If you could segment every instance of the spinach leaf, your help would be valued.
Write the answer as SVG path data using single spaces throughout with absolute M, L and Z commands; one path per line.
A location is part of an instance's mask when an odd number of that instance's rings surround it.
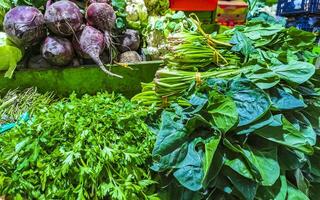
M 306 139 L 306 142 L 311 145 L 314 146 L 316 143 L 317 135 L 308 119 L 301 113 L 299 112 L 291 112 L 293 113 L 289 113 L 285 114 L 286 117 L 290 122 L 299 132 L 303 134 Z
M 232 169 L 236 172 L 244 177 L 249 178 L 247 179 L 255 180 L 252 174 L 252 173 L 248 167 L 245 161 L 240 157 L 236 155 L 232 155 L 232 153 L 227 151 L 225 159 L 225 163 L 224 164 Z
M 279 177 L 280 175 L 280 167 L 277 161 L 277 148 L 272 145 L 273 146 L 266 147 L 263 149 L 259 149 L 259 150 L 249 146 L 250 145 L 246 145 L 243 147 L 238 146 L 240 145 L 235 145 L 231 144 L 228 140 L 224 139 L 224 145 L 234 152 L 237 152 L 241 154 L 246 160 L 251 170 L 259 181 L 261 181 L 261 184 L 265 186 L 270 186 L 274 184 Z
M 288 184 L 288 194 L 287 199 L 294 199 L 301 200 L 299 199 L 303 200 L 301 199 L 305 200 L 309 200 L 309 199 L 304 193 L 297 189 L 293 186 L 291 185 L 293 184 Z
M 262 118 L 248 125 L 240 127 L 239 127 L 234 131 L 238 134 L 237 135 L 247 134 L 247 135 L 254 132 L 254 131 L 264 127 L 268 125 L 273 122 L 273 114 L 272 116 L 271 112 L 267 112 Z
M 311 145 L 307 142 L 307 138 L 292 125 L 283 115 L 279 114 L 274 116 L 274 121 L 268 126 L 261 129 L 255 131 L 255 135 L 256 134 L 266 139 L 279 144 L 286 146 L 290 148 L 296 149 L 303 152 L 304 153 L 309 155 L 313 153 L 313 149 Z
M 259 119 L 266 114 L 269 109 L 271 105 L 270 99 L 267 94 L 248 79 L 240 77 L 242 78 L 237 78 L 232 80 L 228 89 L 228 94 L 234 101 L 236 105 L 239 116 L 239 122 L 238 126 L 244 126 L 249 124 Z
M 201 189 L 202 187 L 202 181 L 204 174 L 202 166 L 203 153 L 201 149 L 196 150 L 196 146 L 199 142 L 203 143 L 203 139 L 199 138 L 197 138 L 191 142 L 188 146 L 188 151 L 186 156 L 185 159 L 180 162 L 176 167 L 178 168 L 173 174 L 179 183 L 188 189 L 192 191 L 197 191 Z
M 209 94 L 208 105 L 206 109 L 211 116 L 211 122 L 213 126 L 214 126 L 223 133 L 225 133 L 231 129 L 238 121 L 238 117 L 237 108 L 235 102 L 229 97 L 219 93 L 219 92 L 212 90 Z
M 249 58 L 251 53 L 255 50 L 251 41 L 246 35 L 241 32 L 240 32 L 236 30 L 234 33 L 234 34 L 231 39 L 230 43 L 234 45 L 231 50 L 235 52 L 241 52 L 245 57 L 245 61 L 243 62 L 247 62 Z
M 203 164 L 204 173 L 204 177 L 202 182 L 203 188 L 207 188 L 211 181 L 216 178 L 216 177 L 219 173 L 223 165 L 223 157 L 217 151 L 221 138 L 221 137 L 222 136 L 218 135 L 211 138 L 209 138 L 205 143 L 205 152 Z
M 157 138 L 154 149 L 153 150 L 153 156 L 163 156 L 173 151 L 182 145 L 185 141 L 188 136 L 188 134 L 184 125 L 181 119 L 175 113 L 164 111 L 161 116 L 162 122 L 161 120 L 160 129 L 158 133 Z
M 292 110 L 296 110 L 301 109 L 306 107 L 306 105 L 304 102 L 304 101 L 301 96 L 297 96 L 290 88 L 287 88 L 279 86 L 268 90 L 272 103 L 272 105 L 274 109 L 279 111 Z
M 242 196 L 242 198 L 249 200 L 253 200 L 256 194 L 258 188 L 258 184 L 257 183 L 238 174 L 229 168 L 228 167 L 224 167 L 222 170 L 224 174 L 230 181 L 236 189 L 238 191 L 239 191 Z
M 281 169 L 286 170 L 294 170 L 300 168 L 301 168 L 306 164 L 307 160 L 307 158 L 305 154 L 297 150 L 293 150 L 283 146 L 281 147 L 279 147 L 278 154 L 279 159 L 279 163 L 281 167 Z
M 258 189 L 256 198 L 259 200 L 273 199 L 274 200 L 286 200 L 288 187 L 287 185 L 287 181 L 285 176 L 281 175 L 280 177 L 274 185 L 267 187 L 259 187 Z
M 269 69 L 268 68 L 264 68 L 259 66 L 255 66 L 250 72 L 246 73 L 246 77 L 248 78 L 260 88 L 263 89 L 268 89 L 273 87 L 279 83 L 280 81 L 280 77 L 275 73 Z
M 311 78 L 315 72 L 315 66 L 312 64 L 305 62 L 296 61 L 292 62 L 288 63 L 290 64 L 283 65 L 271 66 L 271 70 L 278 75 L 281 79 L 291 83 L 301 84 L 305 82 Z

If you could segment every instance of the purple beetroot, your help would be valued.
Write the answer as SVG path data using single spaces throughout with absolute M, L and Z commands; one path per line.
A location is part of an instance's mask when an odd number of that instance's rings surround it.
M 42 46 L 41 49 L 42 56 L 51 64 L 55 66 L 64 66 L 68 64 L 73 60 L 74 54 L 72 44 L 69 40 L 65 38 L 61 38 L 52 36 L 48 36 L 44 41 Z
M 120 45 L 118 48 L 121 52 L 132 51 L 136 51 L 139 49 L 140 43 L 140 36 L 138 31 L 130 29 L 127 29 L 120 37 Z
M 88 25 L 92 26 L 98 29 L 103 32 L 104 32 L 105 36 L 105 41 L 107 45 L 107 48 L 111 48 L 110 47 L 112 43 L 112 39 L 110 34 L 112 30 L 115 26 L 116 17 L 115 12 L 111 6 L 109 4 L 105 3 L 93 3 L 87 8 L 86 13 L 86 18 Z
M 63 36 L 68 36 L 76 34 L 74 33 L 80 30 L 83 22 L 83 17 L 78 6 L 74 3 L 70 1 L 64 0 L 60 1 L 58 1 L 50 5 L 50 1 L 48 1 L 47 8 L 44 17 L 45 22 L 51 31 L 58 35 Z
M 33 7 L 29 6 L 18 6 L 11 9 L 5 16 L 3 26 L 6 33 L 12 40 L 14 42 L 19 45 L 26 47 L 32 46 L 38 43 L 44 38 L 46 34 L 44 18 L 41 12 L 37 9 Z
M 103 33 L 91 26 L 85 26 L 82 31 L 78 33 L 74 38 L 73 36 L 73 44 L 74 48 L 79 55 L 85 58 L 90 58 L 106 73 L 112 76 L 115 76 L 121 78 L 123 77 L 113 73 L 106 69 L 99 56 L 102 54 L 105 48 L 105 38 Z

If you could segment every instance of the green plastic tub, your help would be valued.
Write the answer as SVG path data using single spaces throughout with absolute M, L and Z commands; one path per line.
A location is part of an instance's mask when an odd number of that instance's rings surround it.
M 18 88 L 22 89 L 30 87 L 37 87 L 39 92 L 53 91 L 57 96 L 62 97 L 67 96 L 73 92 L 75 92 L 80 95 L 87 94 L 93 95 L 100 91 L 105 91 L 121 93 L 129 98 L 133 96 L 141 91 L 141 82 L 149 82 L 153 80 L 156 70 L 162 65 L 163 61 L 145 61 L 145 62 L 130 64 L 126 67 L 115 65 L 111 66 L 112 72 L 123 76 L 125 78 L 121 79 L 116 77 L 112 77 L 101 71 L 99 67 L 95 66 L 86 66 L 62 68 L 44 69 L 25 69 L 17 70 L 12 79 L 4 78 L 4 72 L 0 72 L 0 80 L 1 96 L 9 90 Z

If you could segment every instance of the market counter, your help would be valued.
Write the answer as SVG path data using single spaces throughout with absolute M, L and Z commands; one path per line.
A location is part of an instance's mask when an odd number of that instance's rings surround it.
M 149 82 L 153 80 L 155 72 L 156 72 L 163 62 L 161 61 L 147 61 L 145 62 L 130 64 L 126 67 L 115 65 L 112 66 L 112 72 L 123 76 L 123 79 L 112 77 L 106 74 L 96 66 L 86 66 L 62 68 L 42 69 L 30 69 L 16 70 L 16 71 L 12 79 L 4 78 L 4 72 L 0 72 L 0 81 L 1 95 L 7 92 L 8 90 L 17 88 L 22 89 L 30 87 L 37 87 L 39 92 L 53 91 L 58 96 L 62 97 L 67 96 L 73 92 L 73 91 L 80 95 L 85 94 L 94 94 L 100 91 L 107 91 L 111 92 L 114 91 L 122 94 L 129 98 L 141 91 L 141 82 Z

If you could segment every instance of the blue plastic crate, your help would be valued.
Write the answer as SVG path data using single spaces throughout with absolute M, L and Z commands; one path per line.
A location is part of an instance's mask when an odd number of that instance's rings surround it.
M 299 15 L 316 14 L 320 14 L 320 0 L 279 0 L 278 2 L 277 11 L 277 15 L 282 16 L 292 16 Z
M 319 32 L 320 28 L 320 16 L 312 16 L 306 15 L 308 16 L 300 16 L 296 17 L 288 18 L 286 26 L 288 27 L 293 26 L 299 29 L 311 32 Z

